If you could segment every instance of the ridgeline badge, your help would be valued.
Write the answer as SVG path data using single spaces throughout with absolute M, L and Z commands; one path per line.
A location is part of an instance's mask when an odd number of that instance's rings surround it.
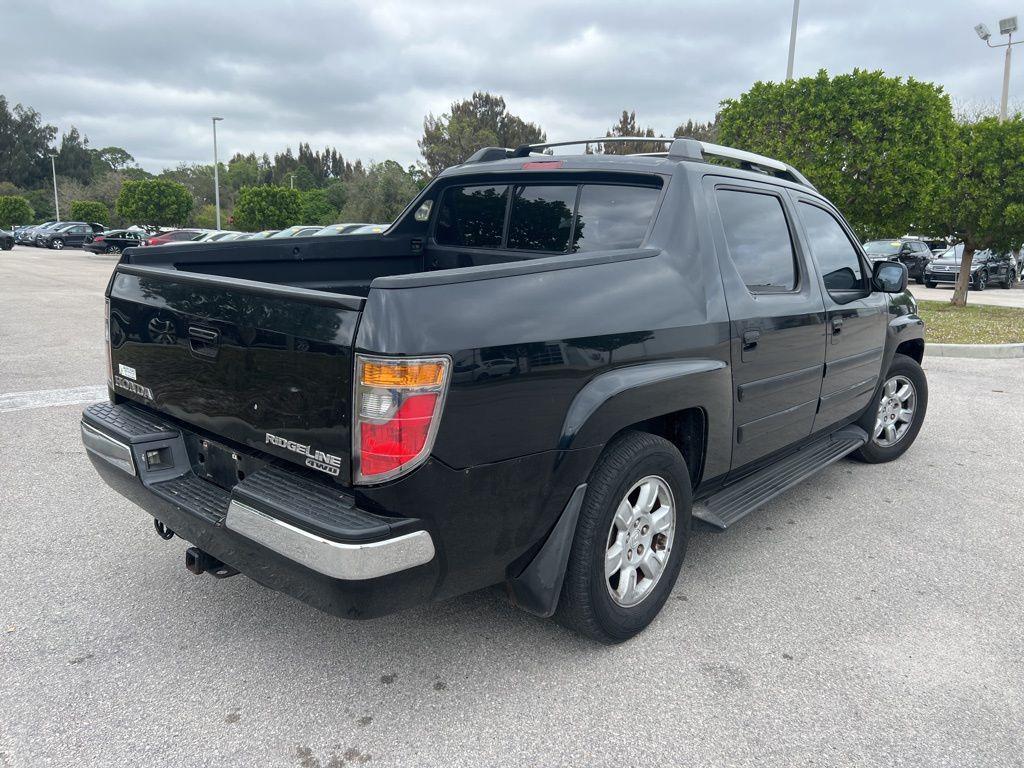
M 265 443 L 282 448 L 306 457 L 305 464 L 309 467 L 333 476 L 339 476 L 342 461 L 340 457 L 314 449 L 307 445 L 276 436 L 270 433 L 265 434 Z

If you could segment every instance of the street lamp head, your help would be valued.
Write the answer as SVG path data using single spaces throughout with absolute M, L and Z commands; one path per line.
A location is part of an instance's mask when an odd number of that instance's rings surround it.
M 1017 16 L 1003 18 L 999 21 L 1000 35 L 1010 35 L 1016 32 L 1018 28 Z
M 211 118 L 213 122 L 221 121 L 225 118 L 221 117 L 216 117 L 216 116 Z
M 974 26 L 975 31 L 980 39 L 987 42 L 990 38 L 991 34 L 987 26 L 983 23 Z

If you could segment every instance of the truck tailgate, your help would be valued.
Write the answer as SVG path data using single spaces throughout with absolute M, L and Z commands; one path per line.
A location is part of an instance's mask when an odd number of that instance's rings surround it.
M 364 299 L 357 297 L 178 271 L 172 269 L 121 264 L 109 285 L 109 327 L 112 383 L 116 393 L 227 440 L 324 473 L 347 485 L 350 480 L 351 464 L 350 424 L 354 338 Z

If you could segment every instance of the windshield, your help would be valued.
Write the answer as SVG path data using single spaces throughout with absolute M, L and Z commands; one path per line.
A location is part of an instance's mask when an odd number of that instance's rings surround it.
M 895 254 L 899 252 L 901 245 L 901 241 L 878 240 L 874 241 L 870 241 L 864 244 L 864 250 L 868 253 L 887 255 Z
M 940 254 L 937 258 L 955 261 L 954 263 L 959 264 L 963 254 L 964 246 L 962 243 L 948 249 Z M 972 263 L 977 262 L 989 256 L 990 252 L 987 250 L 977 250 L 972 257 Z

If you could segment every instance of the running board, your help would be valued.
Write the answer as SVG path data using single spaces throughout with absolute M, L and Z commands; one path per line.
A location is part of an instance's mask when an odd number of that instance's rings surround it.
M 694 507 L 693 516 L 717 527 L 724 529 L 738 521 L 765 503 L 865 444 L 868 439 L 866 432 L 858 427 L 851 425 L 810 444 L 783 459 L 737 481 L 708 498 L 703 505 Z

